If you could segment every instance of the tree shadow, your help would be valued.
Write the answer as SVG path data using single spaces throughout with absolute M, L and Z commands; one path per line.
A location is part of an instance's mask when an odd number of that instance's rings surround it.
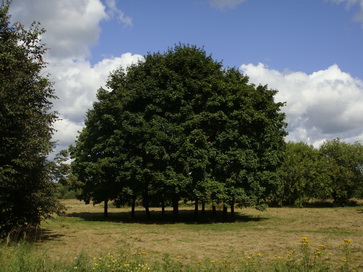
M 39 242 L 48 241 L 57 240 L 61 240 L 59 239 L 65 235 L 61 234 L 60 234 L 53 231 L 49 229 L 42 228 L 41 231 L 38 241 Z
M 77 217 L 82 219 L 85 221 L 100 221 L 121 223 L 154 224 L 161 224 L 159 225 L 180 223 L 191 224 L 201 224 L 224 223 L 251 222 L 256 222 L 269 219 L 263 217 L 246 215 L 242 213 L 236 212 L 233 217 L 230 213 L 225 217 L 222 212 L 213 213 L 212 211 L 199 212 L 197 217 L 194 215 L 194 210 L 180 210 L 177 217 L 174 215 L 172 211 L 165 211 L 164 216 L 161 211 L 153 211 L 150 213 L 150 217 L 147 217 L 144 211 L 135 211 L 134 217 L 131 216 L 131 212 L 122 211 L 109 213 L 109 217 L 105 217 L 103 213 L 99 212 L 96 213 L 90 212 L 70 213 L 65 216 L 69 217 Z
M 59 239 L 65 235 L 61 234 L 60 234 L 48 229 L 37 226 L 36 227 L 16 228 L 13 229 L 8 235 L 8 239 L 11 243 L 13 242 L 17 243 L 20 242 L 24 242 L 35 243 L 53 240 L 61 240 Z

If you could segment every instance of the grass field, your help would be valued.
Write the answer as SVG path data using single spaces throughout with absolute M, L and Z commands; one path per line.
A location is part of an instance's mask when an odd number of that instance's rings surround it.
M 207 259 L 213 261 L 227 260 L 241 261 L 250 256 L 262 255 L 265 259 L 282 258 L 288 255 L 291 250 L 297 250 L 301 245 L 301 237 L 308 237 L 312 248 L 324 245 L 324 252 L 339 261 L 344 257 L 342 251 L 343 239 L 350 239 L 350 252 L 353 262 L 363 269 L 363 206 L 339 208 L 331 207 L 309 208 L 269 208 L 265 211 L 258 211 L 252 208 L 237 209 L 235 219 L 228 222 L 213 222 L 207 218 L 212 214 L 206 213 L 204 223 L 197 223 L 193 221 L 193 208 L 183 207 L 180 212 L 180 218 L 177 222 L 172 220 L 171 210 L 165 217 L 161 216 L 160 209 L 152 209 L 151 220 L 145 220 L 143 209 L 137 210 L 136 219 L 131 219 L 129 209 L 110 208 L 108 218 L 103 217 L 103 207 L 99 205 L 87 205 L 77 200 L 66 200 L 63 202 L 67 208 L 66 215 L 47 220 L 41 225 L 42 231 L 41 240 L 36 243 L 35 252 L 40 255 L 45 254 L 52 260 L 65 263 L 74 261 L 76 257 L 84 253 L 91 258 L 124 250 L 130 250 L 137 254 L 142 254 L 144 258 L 151 260 L 162 260 L 165 254 L 169 254 L 171 259 L 183 262 L 196 262 Z

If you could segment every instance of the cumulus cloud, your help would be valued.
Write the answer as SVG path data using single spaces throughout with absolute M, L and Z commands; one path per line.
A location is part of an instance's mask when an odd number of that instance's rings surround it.
M 210 0 L 210 5 L 215 8 L 220 9 L 230 8 L 232 9 L 234 8 L 246 0 Z
M 77 132 L 82 130 L 83 126 L 73 122 L 67 119 L 61 119 L 54 123 L 53 127 L 55 130 L 55 132 L 53 136 L 53 140 L 57 142 L 58 147 L 57 150 L 61 150 L 66 148 L 71 144 L 73 144 L 78 134 L 79 133 Z
M 257 65 L 249 64 L 239 67 L 243 73 L 249 76 L 252 83 L 259 84 L 266 84 L 272 89 L 276 89 L 280 92 L 276 95 L 276 100 L 287 103 L 283 110 L 286 114 L 287 118 L 289 135 L 287 140 L 301 141 L 318 146 L 325 140 L 339 137 L 344 140 L 352 142 L 352 141 L 363 140 L 363 81 L 354 78 L 350 75 L 341 71 L 337 65 L 333 65 L 327 69 L 308 74 L 301 72 L 294 72 L 286 70 L 282 72 L 270 69 L 261 63 Z
M 28 27 L 33 21 L 39 21 L 47 31 L 41 38 L 49 49 L 45 58 L 48 64 L 44 72 L 49 74 L 54 86 L 58 99 L 53 102 L 54 108 L 59 114 L 59 120 L 53 125 L 56 131 L 53 138 L 58 144 L 57 150 L 63 149 L 74 142 L 78 131 L 82 129 L 85 116 L 88 109 L 92 108 L 92 104 L 96 99 L 97 90 L 105 85 L 109 73 L 119 67 L 125 67 L 143 60 L 143 56 L 129 53 L 123 54 L 118 57 L 107 58 L 93 65 L 86 60 L 90 53 L 90 47 L 98 41 L 101 31 L 100 24 L 102 20 L 116 19 L 121 23 L 128 26 L 132 24 L 132 19 L 117 7 L 115 0 L 106 0 L 104 5 L 100 0 L 69 0 L 55 1 L 33 0 L 13 0 L 11 6 L 12 21 L 18 21 Z
M 11 7 L 11 12 L 13 19 L 21 22 L 26 25 L 30 25 L 33 21 L 37 21 L 41 22 L 41 26 L 45 28 L 47 32 L 44 36 L 43 40 L 49 48 L 48 54 L 53 57 L 64 58 L 83 58 L 88 56 L 90 52 L 89 47 L 97 42 L 99 37 L 100 31 L 99 22 L 108 18 L 105 11 L 105 7 L 100 0 L 67 0 L 57 1 L 29 0 L 25 1 L 21 0 L 13 0 Z

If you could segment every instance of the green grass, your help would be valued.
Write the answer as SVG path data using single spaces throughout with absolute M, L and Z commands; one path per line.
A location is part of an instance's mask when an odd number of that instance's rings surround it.
M 162 217 L 159 209 L 153 209 L 151 219 L 147 219 L 143 210 L 138 207 L 136 219 L 132 219 L 128 208 L 122 209 L 110 208 L 110 218 L 103 218 L 101 205 L 87 205 L 75 200 L 67 200 L 63 202 L 69 208 L 66 215 L 45 221 L 41 226 L 40 240 L 30 245 L 22 243 L 18 245 L 0 246 L 0 271 L 112 271 L 109 263 L 100 263 L 98 267 L 94 267 L 96 259 L 109 256 L 118 257 L 113 261 L 123 266 L 124 272 L 128 266 L 136 272 L 143 265 L 143 269 L 150 268 L 150 271 L 352 271 L 353 267 L 359 267 L 363 271 L 363 207 L 354 207 L 336 208 L 332 207 L 312 208 L 271 208 L 263 212 L 251 208 L 237 209 L 236 219 L 222 223 L 221 212 L 214 223 L 209 210 L 199 223 L 193 219 L 193 210 L 185 206 L 180 212 L 180 218 L 175 221 L 169 209 L 166 217 Z M 297 267 L 305 253 L 301 251 L 301 237 L 309 237 L 310 257 L 315 257 L 314 270 L 302 270 Z M 344 239 L 352 239 L 349 243 L 349 267 L 341 267 L 347 263 L 341 260 L 347 259 Z M 326 246 L 322 254 L 316 257 L 315 250 L 320 245 Z M 287 257 L 292 249 L 298 252 L 292 257 Z
M 274 255 L 274 257 L 267 258 L 261 254 L 248 254 L 248 256 L 242 257 L 238 261 L 225 258 L 214 259 L 206 258 L 201 260 L 193 259 L 183 263 L 181 259 L 173 259 L 166 253 L 161 260 L 150 260 L 147 256 L 147 252 L 133 252 L 131 248 L 127 247 L 92 258 L 86 253 L 80 253 L 71 260 L 66 261 L 62 260 L 54 260 L 49 257 L 46 252 L 36 254 L 35 245 L 25 242 L 9 245 L 4 244 L 0 246 L 0 272 L 48 272 L 79 271 L 86 272 L 90 271 L 101 272 L 123 272 L 160 271 L 164 272 L 183 271 L 236 271 L 276 271 L 284 271 L 288 272 L 297 271 L 307 272 L 308 271 L 342 271 L 340 272 L 357 271 L 361 268 L 354 262 L 351 256 L 351 240 L 345 239 L 341 249 L 343 257 L 339 262 L 332 258 L 333 253 L 328 252 L 325 245 L 320 245 L 317 247 L 312 247 L 307 237 L 301 237 L 300 246 L 298 250 L 291 250 L 284 256 Z

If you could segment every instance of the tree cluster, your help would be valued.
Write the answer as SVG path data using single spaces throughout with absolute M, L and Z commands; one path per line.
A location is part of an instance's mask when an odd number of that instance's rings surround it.
M 279 188 L 274 201 L 281 205 L 291 205 L 300 206 L 312 199 L 333 199 L 335 205 L 344 205 L 348 204 L 351 198 L 363 198 L 363 145 L 359 143 L 350 144 L 343 142 L 337 139 L 326 141 L 320 148 L 315 148 L 304 143 L 300 142 L 296 143 L 292 142 L 287 143 L 285 159 L 279 170 L 280 179 Z
M 70 147 L 71 156 L 74 160 L 72 164 L 72 171 L 77 176 L 78 186 L 82 191 L 79 198 L 88 202 L 105 203 L 105 214 L 107 214 L 107 202 L 113 200 L 117 205 L 130 204 L 134 209 L 136 200 L 141 200 L 148 215 L 150 205 L 162 206 L 162 212 L 166 206 L 172 206 L 175 214 L 178 214 L 178 204 L 181 199 L 194 201 L 198 212 L 198 205 L 222 203 L 224 207 L 231 206 L 233 212 L 234 204 L 263 206 L 265 201 L 277 186 L 278 178 L 276 170 L 283 160 L 285 129 L 284 115 L 280 110 L 283 104 L 274 102 L 275 90 L 270 90 L 265 86 L 257 86 L 248 83 L 248 78 L 236 69 L 225 69 L 202 49 L 192 46 L 178 45 L 164 53 L 147 54 L 145 61 L 130 67 L 125 71 L 121 68 L 111 73 L 107 86 L 111 90 L 99 89 L 98 100 L 88 112 L 85 122 L 85 126 L 78 137 L 75 146 Z
M 4 2 L 0 7 L 0 151 L 0 236 L 6 235 L 15 228 L 20 228 L 32 225 L 38 225 L 41 220 L 58 210 L 59 206 L 54 196 L 55 187 L 50 178 L 47 157 L 53 146 L 51 138 L 53 132 L 52 125 L 56 117 L 55 113 L 51 111 L 51 101 L 54 97 L 54 91 L 50 82 L 46 76 L 42 76 L 41 70 L 45 67 L 42 56 L 46 50 L 39 37 L 44 31 L 38 28 L 38 24 L 33 24 L 28 31 L 20 23 L 10 24 L 9 2 Z

